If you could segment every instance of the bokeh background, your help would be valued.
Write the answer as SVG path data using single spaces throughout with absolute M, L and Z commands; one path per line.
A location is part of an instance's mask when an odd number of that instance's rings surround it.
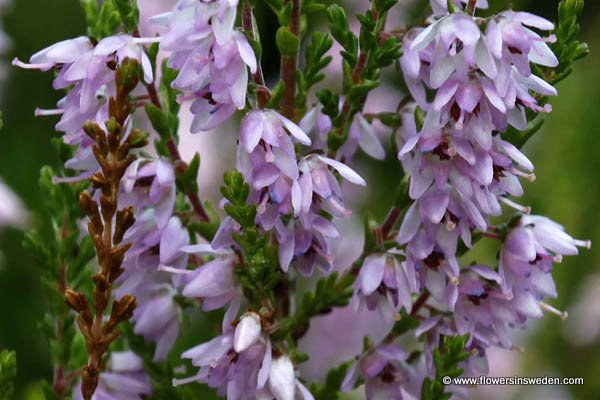
M 536 213 L 546 215 L 565 225 L 568 231 L 579 238 L 589 238 L 600 246 L 600 134 L 600 49 L 600 14 L 600 1 L 587 0 L 582 23 L 582 36 L 589 44 L 592 54 L 577 65 L 572 76 L 558 86 L 560 96 L 552 101 L 554 109 L 542 131 L 526 146 L 526 152 L 536 166 L 537 181 L 525 184 L 526 194 L 523 204 L 530 204 Z M 51 118 L 34 118 L 33 111 L 37 106 L 51 108 L 60 95 L 51 90 L 51 75 L 11 68 L 9 64 L 14 55 L 25 60 L 36 51 L 57 41 L 83 34 L 85 22 L 77 0 L 15 0 L 3 10 L 3 25 L 13 44 L 2 62 L 3 88 L 0 98 L 5 127 L 0 132 L 0 176 L 21 198 L 32 215 L 30 224 L 42 230 L 46 221 L 45 202 L 37 183 L 41 165 L 58 163 L 50 144 L 55 121 Z M 570 313 L 570 318 L 564 322 L 550 313 L 524 333 L 516 333 L 524 352 L 496 351 L 491 354 L 492 374 L 501 376 L 518 374 L 524 376 L 582 376 L 586 385 L 565 387 L 490 387 L 473 396 L 489 399 L 600 399 L 600 309 L 600 252 L 593 247 L 591 251 L 582 251 L 580 256 L 565 259 L 554 271 L 560 297 L 551 304 Z M 39 380 L 51 378 L 47 344 L 36 324 L 45 310 L 45 300 L 41 294 L 38 267 L 21 246 L 22 231 L 7 227 L 0 234 L 0 348 L 16 349 L 18 358 L 17 399 L 41 399 Z M 263 39 L 267 41 L 264 51 L 264 64 L 267 75 L 275 74 L 278 62 L 273 42 L 275 19 L 267 12 L 260 12 L 259 17 Z M 516 9 L 528 10 L 555 20 L 558 0 L 512 1 Z M 372 168 L 371 178 L 384 188 L 397 179 L 388 167 L 396 166 L 391 155 L 386 162 L 361 166 L 361 170 Z M 381 190 L 370 193 L 381 206 L 380 215 L 391 201 L 388 191 Z M 203 324 L 198 324 L 190 343 L 198 343 L 210 333 L 202 330 Z M 507 0 L 489 0 L 495 10 L 507 6 Z M 211 160 L 211 149 L 198 148 L 204 158 Z

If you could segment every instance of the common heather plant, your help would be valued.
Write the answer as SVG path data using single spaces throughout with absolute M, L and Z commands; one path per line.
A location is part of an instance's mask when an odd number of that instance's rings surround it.
M 40 180 L 51 216 L 49 234 L 29 232 L 24 243 L 44 268 L 43 287 L 49 301 L 48 312 L 40 324 L 50 343 L 54 374 L 44 385 L 46 399 L 201 399 L 200 382 L 227 399 L 332 400 L 361 386 L 367 399 L 440 399 L 469 396 L 470 388 L 443 384 L 441 377 L 478 376 L 488 372 L 486 353 L 490 347 L 515 348 L 509 332 L 548 312 L 567 317 L 550 304 L 558 295 L 552 275 L 554 265 L 592 243 L 572 238 L 559 224 L 519 203 L 523 180 L 535 181 L 534 165 L 520 149 L 539 130 L 557 92 L 556 84 L 571 73 L 574 62 L 587 54 L 587 46 L 576 39 L 584 0 L 560 0 L 557 23 L 526 12 L 509 9 L 491 15 L 486 0 L 434 0 L 416 5 L 421 16 L 401 26 L 389 16 L 391 10 L 409 6 L 396 0 L 365 0 L 366 12 L 353 15 L 345 6 L 312 0 L 263 0 L 280 22 L 274 39 L 281 58 L 279 79 L 268 81 L 263 73 L 265 51 L 254 12 L 257 0 L 179 0 L 165 13 L 140 22 L 137 2 L 127 0 L 81 0 L 88 24 L 87 35 L 58 42 L 14 66 L 54 72 L 53 88 L 65 94 L 54 109 L 36 109 L 36 115 L 59 118 L 56 129 L 63 137 L 52 142 L 63 164 L 59 169 L 42 168 Z M 236 169 L 224 173 L 219 204 L 210 204 L 197 182 L 201 158 L 181 159 L 179 135 L 225 129 L 236 126 L 236 149 L 218 148 L 219 153 L 236 153 Z M 365 335 L 363 350 L 317 377 L 302 366 L 325 351 L 342 354 L 342 341 L 330 340 L 328 349 L 303 342 L 316 320 L 333 315 L 340 308 L 350 315 L 336 327 L 340 337 L 360 328 L 364 315 L 377 314 L 379 337 Z M 381 204 L 366 202 L 357 213 L 357 198 L 366 195 L 374 185 L 357 172 L 355 159 L 398 159 L 386 173 L 399 186 L 383 188 L 398 194 L 383 221 L 370 216 L 382 213 Z M 346 234 L 340 221 L 364 214 L 364 244 L 357 259 L 341 266 L 336 242 Z M 188 317 L 223 309 L 211 339 L 180 353 L 174 346 L 180 336 L 195 337 Z M 498 251 L 495 263 L 466 263 L 472 247 L 479 241 L 491 241 Z M 371 93 L 384 85 L 396 91 L 398 102 L 364 109 Z M 15 354 L 1 353 L 2 396 L 9 392 Z M 161 34 L 145 37 L 139 23 L 153 24 Z M 328 27 L 313 32 L 310 18 L 326 18 Z M 179 123 L 190 112 L 192 125 Z

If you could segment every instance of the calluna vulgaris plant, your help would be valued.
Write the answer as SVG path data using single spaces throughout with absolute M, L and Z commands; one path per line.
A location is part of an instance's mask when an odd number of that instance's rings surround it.
M 228 399 L 333 399 L 362 385 L 367 399 L 441 399 L 468 395 L 470 388 L 443 385 L 441 376 L 477 376 L 487 372 L 486 350 L 493 346 L 514 349 L 509 331 L 549 312 L 565 317 L 546 300 L 558 297 L 551 272 L 555 263 L 592 243 L 571 238 L 560 225 L 518 203 L 522 180 L 534 181 L 534 166 L 519 148 L 541 127 L 557 84 L 588 51 L 576 38 L 584 0 L 561 0 L 557 24 L 529 13 L 508 9 L 491 16 L 486 0 L 434 0 L 420 6 L 431 14 L 402 26 L 387 16 L 398 0 L 371 0 L 367 11 L 356 16 L 360 27 L 354 33 L 343 7 L 312 0 L 264 0 L 280 21 L 275 40 L 281 56 L 281 79 L 271 86 L 266 84 L 261 65 L 262 48 L 254 12 L 257 0 L 178 0 L 169 12 L 150 18 L 161 34 L 144 38 L 135 0 L 81 0 L 88 20 L 88 35 L 59 42 L 13 65 L 55 73 L 54 88 L 64 93 L 55 110 L 38 109 L 35 114 L 60 116 L 55 129 L 64 135 L 53 143 L 65 165 L 60 170 L 42 169 L 41 180 L 52 218 L 52 238 L 31 231 L 24 242 L 47 271 L 42 281 L 51 307 L 41 324 L 51 343 L 54 377 L 44 389 L 48 399 L 177 399 L 198 398 L 199 381 Z M 339 268 L 333 244 L 343 235 L 338 222 L 353 215 L 347 194 L 368 192 L 370 184 L 351 167 L 357 153 L 379 160 L 398 156 L 395 169 L 386 171 L 390 182 L 400 181 L 395 201 L 383 222 L 365 215 L 364 249 L 349 268 Z M 240 116 L 236 169 L 223 175 L 221 212 L 204 200 L 197 182 L 200 158 L 184 161 L 178 151 L 180 103 L 190 103 L 192 133 L 211 130 Z M 301 346 L 314 318 L 344 307 L 355 313 L 354 325 L 338 327 L 341 336 L 357 328 L 366 312 L 379 313 L 383 339 L 365 338 L 362 353 L 317 378 L 303 376 L 303 363 L 319 355 L 320 347 Z M 186 329 L 185 316 L 224 308 L 223 320 L 212 339 L 182 352 L 183 361 L 170 365 L 168 356 L 181 332 Z M 399 102 L 364 111 L 370 92 L 383 84 L 382 75 L 397 89 Z M 471 247 L 484 239 L 497 244 L 497 264 L 465 263 Z M 308 34 L 306 19 L 326 15 L 329 29 Z M 341 70 L 342 85 L 326 76 L 331 67 Z M 378 133 L 384 128 L 392 146 L 383 146 Z M 382 205 L 366 204 L 373 212 Z M 342 51 L 332 50 L 335 40 Z

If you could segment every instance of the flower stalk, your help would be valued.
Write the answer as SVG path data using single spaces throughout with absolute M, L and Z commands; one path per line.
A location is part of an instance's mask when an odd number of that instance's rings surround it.
M 115 281 L 124 271 L 122 265 L 125 255 L 131 244 L 122 244 L 124 234 L 133 224 L 135 220 L 132 206 L 118 210 L 118 196 L 122 177 L 136 157 L 130 153 L 130 149 L 145 144 L 139 141 L 139 131 L 133 130 L 128 134 L 127 125 L 132 109 L 129 99 L 129 93 L 137 86 L 139 79 L 139 63 L 133 60 L 125 60 L 116 73 L 117 96 L 109 100 L 109 120 L 106 124 L 107 132 L 96 122 L 90 121 L 84 125 L 84 132 L 95 141 L 93 151 L 100 168 L 91 179 L 93 187 L 100 191 L 99 204 L 88 190 L 80 194 L 80 206 L 89 219 L 88 231 L 96 250 L 100 271 L 94 275 L 93 308 L 89 305 L 86 294 L 67 288 L 64 295 L 67 305 L 77 313 L 76 321 L 85 339 L 88 353 L 88 362 L 82 372 L 82 384 L 81 388 L 84 399 L 91 399 L 98 384 L 99 374 L 103 367 L 103 358 L 109 346 L 119 335 L 116 325 L 130 319 L 136 306 L 136 298 L 131 295 L 125 295 L 119 300 L 113 301 L 109 319 L 105 323 L 105 312 L 111 301 L 112 288 Z

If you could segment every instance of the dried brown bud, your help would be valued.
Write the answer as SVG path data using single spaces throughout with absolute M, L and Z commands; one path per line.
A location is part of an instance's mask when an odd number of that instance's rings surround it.
M 110 320 L 109 324 L 114 325 L 130 319 L 133 314 L 133 312 L 137 306 L 136 298 L 130 294 L 126 294 L 119 300 L 114 302 L 112 307 Z
M 117 205 L 114 198 L 113 198 L 112 194 L 103 193 L 100 197 L 101 211 L 103 217 L 105 221 L 110 221 L 115 213 Z
M 101 171 L 97 171 L 91 178 L 91 183 L 93 187 L 98 189 L 102 189 L 107 183 Z
M 65 301 L 68 306 L 75 311 L 79 313 L 85 311 L 89 311 L 89 306 L 86 298 L 84 294 L 80 292 L 77 292 L 70 288 L 66 288 L 64 295 Z
M 84 399 L 91 399 L 95 391 L 98 384 L 99 372 L 97 368 L 89 365 L 84 367 L 82 374 L 82 380 L 81 391 Z
M 97 204 L 92 198 L 89 192 L 88 191 L 84 191 L 80 194 L 79 199 L 79 203 L 80 207 L 86 214 L 87 215 L 93 214 L 98 212 Z
M 134 224 L 135 220 L 134 214 L 133 207 L 128 207 L 124 209 L 117 212 L 116 219 L 115 232 L 113 238 L 113 244 L 119 244 L 122 240 L 125 232 Z

